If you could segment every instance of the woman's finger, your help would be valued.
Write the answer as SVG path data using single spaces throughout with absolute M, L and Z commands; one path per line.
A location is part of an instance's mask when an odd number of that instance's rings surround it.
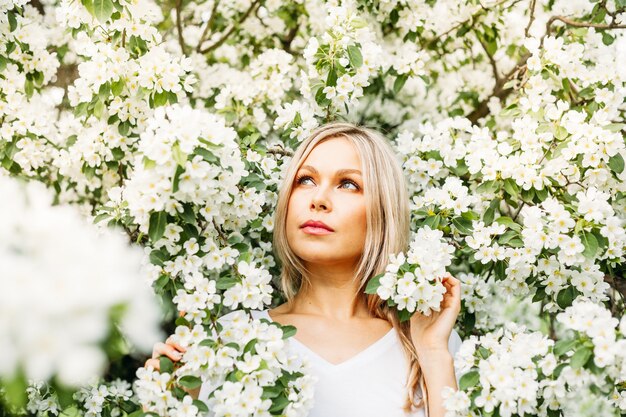
M 160 370 L 160 361 L 157 359 L 151 358 L 145 361 L 144 368 L 148 368 L 148 367 L 152 366 L 152 368 L 156 370 Z
M 160 342 L 155 345 L 153 351 L 152 358 L 155 359 L 159 356 L 165 355 L 169 358 L 174 361 L 179 361 L 182 357 L 182 353 L 178 351 L 171 345 Z
M 182 352 L 186 352 L 186 348 L 180 345 L 174 341 L 174 337 L 172 336 L 171 336 L 164 342 L 167 344 L 172 346 L 178 350 Z

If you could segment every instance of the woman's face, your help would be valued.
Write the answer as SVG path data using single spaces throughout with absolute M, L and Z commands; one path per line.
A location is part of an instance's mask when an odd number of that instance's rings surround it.
M 302 259 L 306 265 L 314 264 L 337 265 L 356 265 L 363 251 L 366 233 L 366 208 L 363 184 L 361 161 L 356 149 L 352 143 L 342 136 L 325 140 L 314 147 L 302 164 L 296 175 L 288 204 L 286 225 L 288 242 L 294 253 Z M 332 231 L 302 227 L 309 220 L 324 222 Z

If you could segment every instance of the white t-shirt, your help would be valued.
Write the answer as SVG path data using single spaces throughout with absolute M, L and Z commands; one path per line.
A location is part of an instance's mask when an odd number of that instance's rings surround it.
M 366 348 L 349 359 L 338 364 L 333 364 L 327 361 L 294 337 L 289 338 L 289 348 L 294 353 L 308 357 L 312 366 L 311 373 L 319 379 L 314 386 L 314 405 L 307 417 L 425 417 L 423 407 L 408 414 L 402 410 L 407 391 L 406 386 L 409 362 L 404 353 L 396 329 L 392 328 L 388 333 Z M 454 329 L 447 344 L 452 356 L 457 352 L 461 344 L 461 339 Z M 266 310 L 251 310 L 254 319 L 264 318 L 273 321 Z M 203 385 L 198 398 L 206 400 L 210 392 L 209 388 Z M 419 388 L 417 395 L 421 395 Z

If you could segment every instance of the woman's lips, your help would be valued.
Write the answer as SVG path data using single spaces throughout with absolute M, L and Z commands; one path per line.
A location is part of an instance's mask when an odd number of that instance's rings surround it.
M 310 226 L 306 226 L 301 229 L 304 233 L 315 235 L 324 235 L 332 233 L 334 233 L 325 228 L 319 227 Z

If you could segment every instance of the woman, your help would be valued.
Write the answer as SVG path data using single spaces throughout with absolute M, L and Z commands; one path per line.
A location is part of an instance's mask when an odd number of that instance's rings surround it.
M 385 416 L 420 416 L 443 417 L 445 412 L 440 392 L 446 386 L 457 389 L 452 357 L 461 342 L 453 327 L 460 308 L 460 282 L 452 277 L 443 278 L 447 290 L 440 310 L 427 317 L 416 312 L 408 322 L 399 323 L 395 310 L 386 306 L 377 295 L 364 293 L 368 279 L 385 270 L 390 254 L 408 250 L 410 236 L 409 196 L 400 163 L 386 140 L 376 131 L 346 123 L 330 123 L 315 130 L 297 149 L 289 165 L 279 193 L 275 214 L 274 249 L 282 264 L 281 287 L 288 301 L 272 310 L 253 311 L 253 318 L 264 317 L 284 325 L 293 325 L 299 330 L 291 345 L 294 350 L 309 357 L 318 381 L 315 387 L 315 404 L 310 417 Z M 158 367 L 158 355 L 164 354 L 174 360 L 180 359 L 179 345 L 156 344 L 152 357 L 146 364 Z M 202 392 L 199 398 L 205 398 L 208 393 Z

